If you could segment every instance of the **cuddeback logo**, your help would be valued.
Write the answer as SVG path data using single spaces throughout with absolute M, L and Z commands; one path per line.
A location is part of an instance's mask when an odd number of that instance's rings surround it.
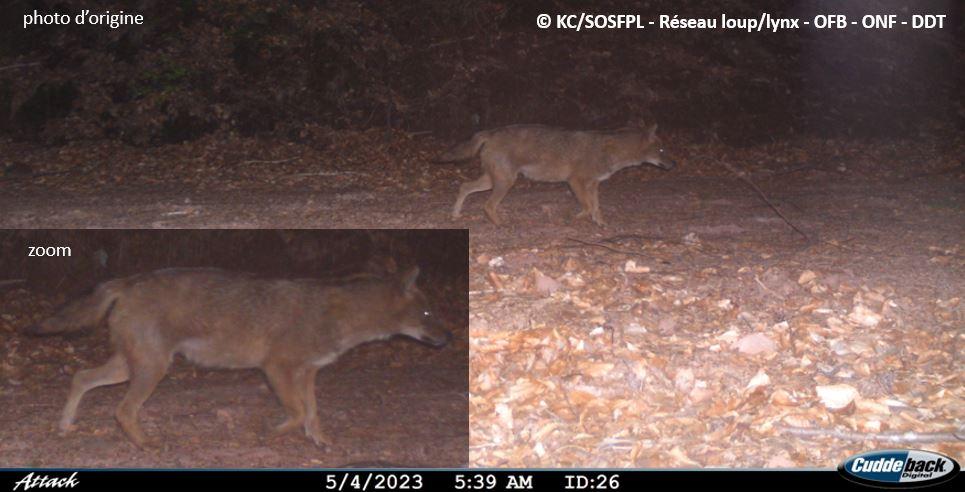
M 838 470 L 845 478 L 858 483 L 880 487 L 901 488 L 921 487 L 938 484 L 952 479 L 960 470 L 958 463 L 946 456 L 933 452 L 917 450 L 884 450 L 864 453 L 850 457 L 839 466 Z

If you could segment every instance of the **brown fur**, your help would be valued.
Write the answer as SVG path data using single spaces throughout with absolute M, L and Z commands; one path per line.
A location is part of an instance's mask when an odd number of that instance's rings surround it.
M 315 376 L 319 368 L 335 360 L 341 354 L 359 344 L 403 334 L 435 346 L 442 346 L 451 336 L 430 314 L 426 298 L 415 284 L 419 271 L 417 267 L 400 275 L 381 277 L 370 276 L 338 285 L 312 280 L 261 279 L 250 275 L 211 269 L 170 269 L 104 282 L 90 295 L 66 305 L 60 312 L 27 331 L 36 335 L 60 333 L 97 325 L 106 319 L 114 352 L 106 365 L 76 372 L 60 423 L 61 431 L 70 432 L 81 397 L 94 387 L 130 381 L 130 387 L 115 413 L 118 423 L 132 441 L 142 447 L 148 442 L 137 421 L 137 412 L 164 375 L 175 353 L 203 366 L 227 368 L 261 368 L 289 416 L 276 430 L 279 434 L 301 427 L 319 447 L 330 442 L 322 432 L 316 410 Z
M 454 220 L 460 216 L 463 203 L 468 195 L 479 191 L 494 190 L 484 206 L 485 214 L 495 224 L 502 223 L 496 209 L 514 183 L 520 173 L 533 180 L 549 182 L 567 182 L 583 208 L 577 217 L 589 216 L 598 225 L 604 225 L 599 206 L 598 192 L 599 183 L 623 168 L 648 163 L 667 170 L 672 169 L 676 163 L 664 155 L 654 125 L 645 130 L 622 130 L 610 132 L 572 131 L 537 125 L 516 125 L 478 132 L 468 141 L 454 147 L 439 157 L 439 161 L 446 162 L 466 160 L 479 155 L 484 173 L 479 179 L 462 184 L 452 212 Z

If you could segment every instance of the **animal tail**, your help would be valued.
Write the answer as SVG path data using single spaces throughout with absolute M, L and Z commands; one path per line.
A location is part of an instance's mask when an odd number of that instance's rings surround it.
M 71 302 L 60 308 L 56 314 L 36 324 L 28 326 L 21 331 L 25 334 L 35 336 L 42 336 L 60 334 L 78 331 L 99 325 L 111 310 L 120 296 L 122 284 L 120 280 L 114 280 L 102 284 L 91 294 Z
M 436 158 L 436 162 L 456 162 L 470 159 L 479 154 L 487 139 L 487 134 L 484 132 L 477 132 L 470 140 L 456 145 L 446 151 Z

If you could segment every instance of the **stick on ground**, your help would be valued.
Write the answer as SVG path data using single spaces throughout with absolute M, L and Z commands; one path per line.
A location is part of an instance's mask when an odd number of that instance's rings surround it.
M 571 237 L 567 237 L 564 239 L 582 244 L 588 246 L 593 246 L 598 247 L 617 253 L 629 255 L 638 256 L 645 258 L 653 259 L 653 257 L 649 255 L 642 253 L 614 248 L 608 245 L 596 242 L 588 241 L 583 240 Z
M 768 198 L 756 184 L 749 179 L 742 173 L 726 162 L 718 161 L 725 167 L 756 191 L 756 192 L 771 209 L 786 223 L 795 231 L 801 235 L 805 240 L 810 241 L 810 237 L 790 221 Z
M 829 437 L 843 440 L 858 441 L 872 441 L 894 443 L 926 443 L 949 442 L 965 442 L 965 436 L 950 432 L 942 433 L 893 432 L 879 433 L 865 433 L 833 429 L 793 427 L 789 425 L 777 428 L 781 433 L 803 437 Z

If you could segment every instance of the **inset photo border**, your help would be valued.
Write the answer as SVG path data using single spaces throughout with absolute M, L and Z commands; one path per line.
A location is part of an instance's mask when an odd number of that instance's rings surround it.
M 468 459 L 468 230 L 0 230 L 0 421 L 0 452 L 5 467 L 176 468 L 465 467 Z

